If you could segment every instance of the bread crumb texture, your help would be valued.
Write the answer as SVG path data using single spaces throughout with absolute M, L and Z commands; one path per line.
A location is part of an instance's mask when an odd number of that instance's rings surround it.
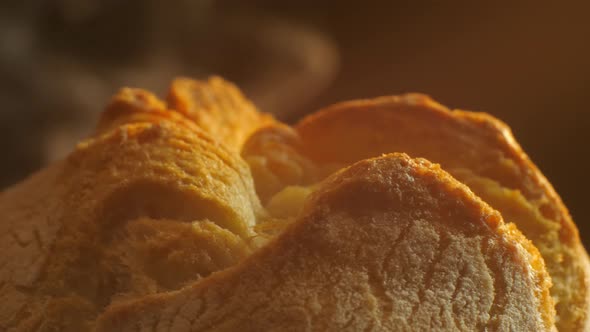
M 0 194 L 0 331 L 447 331 L 583 331 L 586 327 L 588 304 L 588 257 L 573 222 L 555 191 L 515 142 L 507 127 L 489 115 L 449 110 L 422 95 L 388 97 L 337 104 L 308 117 L 292 128 L 259 111 L 231 84 L 215 76 L 207 81 L 176 78 L 164 102 L 145 90 L 124 88 L 113 98 L 102 115 L 95 133 L 80 143 L 70 155 Z

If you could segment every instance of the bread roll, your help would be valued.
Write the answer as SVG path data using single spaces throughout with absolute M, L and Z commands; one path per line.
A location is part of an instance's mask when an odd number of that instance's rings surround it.
M 71 155 L 0 194 L 0 246 L 0 331 L 50 331 L 361 330 L 552 330 L 569 319 L 564 328 L 582 329 L 587 305 L 572 293 L 586 294 L 587 256 L 577 237 L 577 231 L 550 185 L 494 121 L 478 115 L 454 115 L 420 96 L 405 96 L 336 106 L 291 128 L 261 113 L 231 84 L 215 77 L 206 82 L 178 79 L 172 84 L 167 103 L 140 89 L 122 89 L 105 110 L 94 135 L 78 145 Z M 578 309 L 577 314 L 558 313 L 565 303 Z M 442 168 L 424 159 L 412 159 L 421 156 L 442 164 Z M 564 257 L 556 266 L 552 254 Z M 415 107 L 424 111 L 397 112 Z
M 501 212 L 505 220 L 515 223 L 540 251 L 554 284 L 551 291 L 556 303 L 558 329 L 564 331 L 584 331 L 588 329 L 589 291 L 589 263 L 588 256 L 580 240 L 578 231 L 563 203 L 551 185 L 523 151 L 512 135 L 507 125 L 487 114 L 448 109 L 423 95 L 417 94 L 347 102 L 331 106 L 302 120 L 296 127 L 304 146 L 303 153 L 316 162 L 346 165 L 355 161 L 390 152 L 404 152 L 414 157 L 422 157 L 436 163 L 466 185 L 485 201 Z
M 210 330 L 239 331 L 359 331 L 363 330 L 416 331 L 443 330 L 545 331 L 552 326 L 554 313 L 553 302 L 549 294 L 549 278 L 537 250 L 511 225 L 504 224 L 499 213 L 490 208 L 465 187 L 435 165 L 421 159 L 414 160 L 405 155 L 394 154 L 359 162 L 327 179 L 306 203 L 303 212 L 282 233 L 239 264 L 176 292 L 161 294 L 111 306 L 99 320 L 98 331 L 205 331 Z

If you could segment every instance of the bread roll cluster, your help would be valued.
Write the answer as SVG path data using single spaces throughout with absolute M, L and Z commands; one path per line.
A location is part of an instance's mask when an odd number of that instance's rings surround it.
M 206 82 L 182 78 L 173 81 L 165 102 L 145 90 L 124 88 L 111 100 L 92 135 L 79 144 L 69 156 L 0 193 L 0 331 L 498 331 L 582 331 L 587 329 L 589 260 L 575 225 L 556 192 L 517 144 L 506 125 L 487 114 L 446 109 L 424 95 L 412 94 L 340 103 L 314 113 L 291 127 L 257 110 L 234 85 L 214 76 Z

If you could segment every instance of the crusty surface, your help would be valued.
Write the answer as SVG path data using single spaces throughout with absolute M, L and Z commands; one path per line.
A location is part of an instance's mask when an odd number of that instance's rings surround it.
M 151 296 L 135 301 L 111 306 L 99 321 L 97 331 L 264 331 L 323 331 L 396 330 L 401 331 L 460 330 L 464 331 L 487 330 L 543 331 L 552 328 L 553 304 L 548 289 L 550 282 L 538 252 L 514 227 L 503 223 L 501 216 L 437 166 L 423 160 L 414 160 L 398 154 L 360 162 L 332 176 L 315 192 L 298 219 L 270 243 L 236 266 L 215 274 L 179 291 Z
M 488 114 L 462 111 L 451 111 L 424 95 L 410 94 L 403 96 L 354 101 L 337 104 L 303 119 L 296 127 L 301 139 L 301 152 L 315 162 L 345 165 L 356 161 L 391 152 L 404 152 L 413 157 L 422 157 L 438 163 L 460 181 L 466 184 L 479 196 L 493 207 L 499 210 L 507 221 L 514 222 L 518 227 L 540 250 L 554 283 L 552 294 L 556 302 L 558 330 L 579 331 L 589 328 L 588 323 L 590 270 L 588 256 L 580 240 L 577 229 L 565 207 L 553 188 L 516 142 L 507 126 Z
M 239 89 L 232 84 L 218 77 L 212 77 L 206 82 L 183 78 L 178 78 L 173 81 L 167 98 L 168 107 L 184 115 L 197 125 L 209 133 L 219 141 L 229 148 L 239 152 L 243 144 L 254 131 L 264 124 L 275 123 L 274 119 L 269 114 L 259 113 L 252 103 L 244 97 Z
M 402 151 L 434 160 L 528 232 L 552 267 L 557 283 L 553 294 L 562 307 L 568 303 L 572 317 L 585 317 L 585 301 L 574 302 L 573 288 L 586 295 L 586 266 L 585 253 L 577 237 L 577 231 L 551 187 L 498 124 L 484 116 L 450 112 L 421 96 L 408 96 L 383 100 L 343 104 L 304 121 L 294 129 L 258 112 L 233 85 L 215 77 L 206 82 L 178 79 L 172 85 L 166 103 L 145 90 L 125 88 L 115 96 L 103 114 L 94 135 L 80 144 L 70 156 L 0 194 L 0 248 L 0 331 L 98 331 L 299 330 L 552 330 L 554 318 L 553 298 L 549 296 L 550 279 L 538 250 L 518 230 L 464 186 L 434 164 L 399 154 L 356 162 L 385 152 Z M 390 110 L 414 107 L 424 110 L 400 115 Z
M 105 114 L 116 127 L 103 120 L 96 136 L 81 143 L 67 159 L 44 170 L 22 183 L 0 194 L 1 229 L 0 283 L 0 331 L 83 331 L 91 329 L 98 314 L 110 303 L 117 300 L 177 289 L 193 281 L 234 264 L 250 253 L 252 230 L 261 209 L 247 165 L 238 155 L 230 151 L 195 124 L 163 108 L 163 104 L 145 91 L 126 89 L 117 96 Z

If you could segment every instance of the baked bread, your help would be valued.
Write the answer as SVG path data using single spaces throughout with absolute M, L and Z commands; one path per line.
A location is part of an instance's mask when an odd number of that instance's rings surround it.
M 95 133 L 66 158 L 0 194 L 0 246 L 0 331 L 62 331 L 339 330 L 550 330 L 570 318 L 564 328 L 583 329 L 587 302 L 571 294 L 575 292 L 586 294 L 587 258 L 574 226 L 553 190 L 512 141 L 507 145 L 515 152 L 514 163 L 523 173 L 506 173 L 498 161 L 483 173 L 474 161 L 494 161 L 483 149 L 501 150 L 493 139 L 496 127 L 469 115 L 460 121 L 440 106 L 426 105 L 423 97 L 410 96 L 386 99 L 401 108 L 421 107 L 429 111 L 405 112 L 418 117 L 396 125 L 410 133 L 403 125 L 433 117 L 442 124 L 458 121 L 460 128 L 484 128 L 441 135 L 462 157 L 454 164 L 427 154 L 429 132 L 416 130 L 414 144 L 398 145 L 379 125 L 372 128 L 380 140 L 374 144 L 374 133 L 347 127 L 346 113 L 351 109 L 381 126 L 382 114 L 396 114 L 395 107 L 367 107 L 384 103 L 380 100 L 342 105 L 305 120 L 293 129 L 259 113 L 234 86 L 216 77 L 205 82 L 180 79 L 173 82 L 166 104 L 144 90 L 123 89 L 105 110 Z M 545 197 L 539 210 L 551 225 L 560 223 L 559 238 L 540 226 L 541 236 L 533 233 L 531 224 L 546 222 L 523 208 L 536 197 Z M 568 261 L 546 269 L 544 263 L 554 251 Z M 481 144 L 482 149 L 463 150 L 462 139 Z M 579 308 L 578 314 L 559 313 L 559 304 Z M 407 152 L 413 157 L 426 157 L 442 164 L 442 168 L 426 160 L 391 152 Z M 507 224 L 493 206 L 509 217 Z M 540 196 L 528 196 L 527 187 Z M 472 187 L 472 191 L 446 171 Z M 559 300 L 557 317 L 553 299 Z M 546 217 L 551 212 L 563 219 Z M 522 236 L 518 226 L 534 243 Z
M 549 330 L 553 322 L 553 303 L 548 291 L 549 279 L 537 250 L 510 224 L 503 223 L 501 216 L 437 166 L 421 159 L 416 160 L 397 154 L 359 162 L 327 179 L 308 201 L 299 217 L 278 236 L 239 264 L 181 290 L 111 306 L 99 321 L 99 331 L 133 331 L 137 330 L 172 331 L 240 330 L 247 331 L 366 330 L 517 330 L 538 331 Z
M 554 284 L 551 291 L 556 303 L 558 331 L 575 331 L 588 330 L 589 290 L 589 263 L 588 256 L 580 240 L 578 231 L 563 203 L 551 185 L 523 151 L 512 135 L 507 125 L 487 114 L 448 109 L 423 95 L 409 94 L 403 96 L 354 101 L 334 105 L 302 120 L 295 128 L 305 144 L 304 154 L 316 162 L 346 164 L 384 153 L 395 152 L 404 152 L 414 157 L 421 157 L 440 164 L 444 170 L 466 185 L 485 201 L 502 214 L 505 220 L 516 224 L 519 229 L 540 251 Z

